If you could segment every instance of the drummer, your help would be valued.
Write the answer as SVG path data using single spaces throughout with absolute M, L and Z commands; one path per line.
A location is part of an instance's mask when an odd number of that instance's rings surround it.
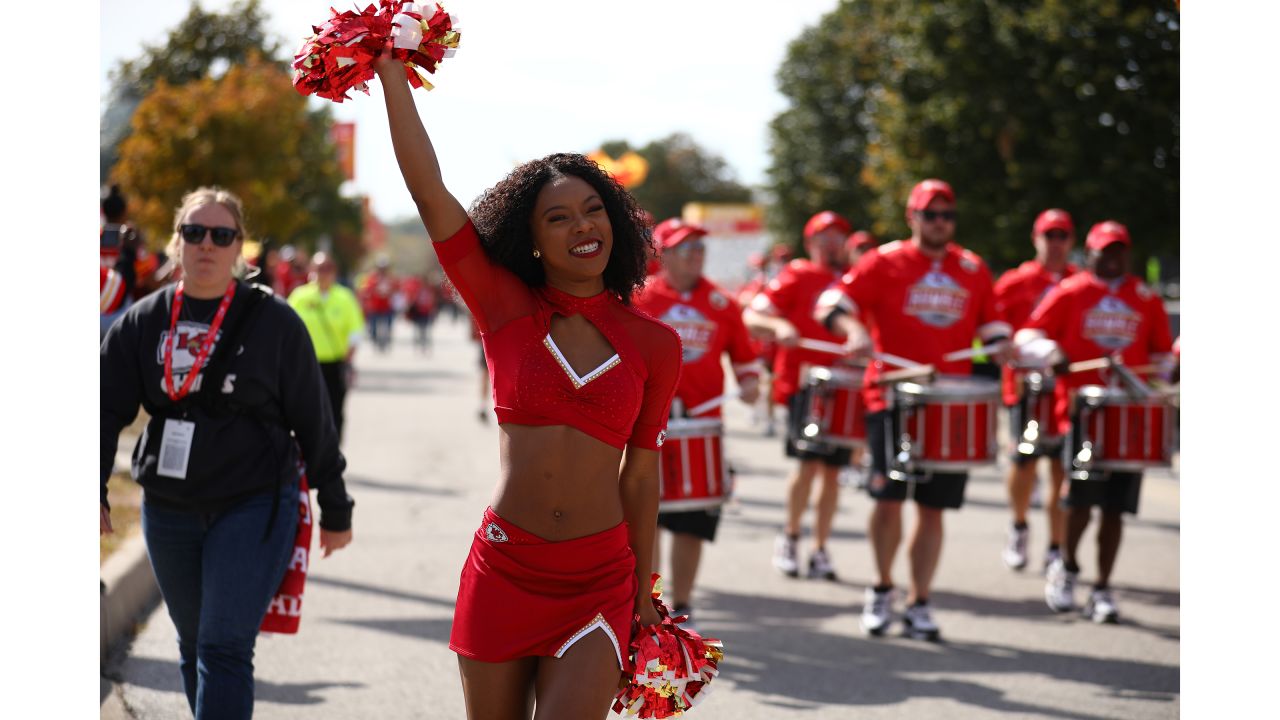
M 799 340 L 805 339 L 836 343 L 839 339 L 814 319 L 814 308 L 818 297 L 836 278 L 845 261 L 844 242 L 852 227 L 846 219 L 833 211 L 821 211 L 807 220 L 803 234 L 808 258 L 789 261 L 743 313 L 747 327 L 772 337 L 779 347 L 775 360 L 771 392 L 774 400 L 789 407 L 789 416 L 793 421 L 800 413 L 798 390 L 802 365 L 828 367 L 839 359 L 838 355 L 798 347 Z M 850 464 L 850 449 L 831 446 L 800 450 L 788 433 L 785 448 L 786 455 L 798 461 L 788 480 L 785 524 L 775 543 L 773 561 L 774 567 L 791 578 L 799 575 L 798 545 L 801 517 L 808 506 L 814 476 L 822 474 L 814 527 L 814 548 L 809 558 L 808 577 L 836 580 L 836 575 L 827 547 L 837 506 L 840 469 Z
M 1002 378 L 1003 401 L 1009 410 L 1010 426 L 1014 447 L 1006 483 L 1012 518 L 1007 544 L 1002 553 L 1003 563 L 1012 570 L 1022 570 L 1028 562 L 1028 530 L 1027 516 L 1035 484 L 1037 458 L 1047 458 L 1050 473 L 1049 492 L 1045 510 L 1049 533 L 1047 550 L 1043 567 L 1045 571 L 1061 554 L 1060 550 L 1065 534 L 1064 520 L 1059 504 L 1060 490 L 1066 475 L 1061 460 L 1061 439 L 1024 446 L 1021 440 L 1027 421 L 1034 418 L 1023 417 L 1019 406 L 1021 378 L 1006 364 Z M 1061 209 L 1046 209 L 1034 221 L 1032 235 L 1035 257 L 1004 273 L 995 284 L 996 309 L 1015 330 L 1023 326 L 1040 300 L 1065 277 L 1069 277 L 1079 269 L 1067 260 L 1075 241 L 1074 223 L 1069 213 Z M 1057 431 L 1053 428 L 1044 428 L 1049 435 Z
M 905 215 L 912 232 L 911 238 L 890 242 L 864 254 L 856 266 L 820 298 L 815 315 L 844 340 L 847 351 L 858 357 L 884 352 L 921 363 L 933 363 L 941 374 L 970 375 L 970 360 L 943 361 L 944 354 L 969 347 L 975 335 L 988 344 L 1006 340 L 1012 331 L 996 312 L 990 272 L 981 258 L 953 242 L 956 228 L 956 197 L 949 183 L 930 178 L 917 184 L 910 193 Z M 917 521 L 909 541 L 910 579 L 903 633 L 919 639 L 938 640 L 941 633 L 930 612 L 929 594 L 943 545 L 943 509 L 957 509 L 963 504 L 967 472 L 934 473 L 922 482 L 889 480 L 887 440 L 891 437 L 891 417 L 883 388 L 875 382 L 887 369 L 882 362 L 872 362 L 864 374 L 867 436 L 873 462 L 867 491 L 875 501 L 868 528 L 877 574 L 876 585 L 867 589 L 860 625 L 867 634 L 880 636 L 892 625 L 894 585 L 891 570 L 903 536 L 902 504 L 909 495 L 916 503 Z M 1010 351 L 1002 346 L 995 356 L 1002 363 Z
M 724 373 L 720 356 L 727 353 L 732 363 L 741 401 L 750 405 L 758 398 L 761 367 L 743 321 L 739 306 L 720 288 L 702 275 L 706 251 L 704 239 L 707 233 L 702 227 L 672 218 L 656 225 L 652 239 L 660 254 L 661 270 L 650 278 L 642 291 L 633 299 L 635 307 L 672 327 L 680 335 L 683 351 L 683 364 L 673 406 L 683 406 L 683 414 L 724 394 Z M 721 513 L 718 509 L 658 513 L 657 525 L 672 532 L 668 588 L 673 615 L 688 615 L 692 621 L 691 601 L 704 541 L 714 541 Z M 696 415 L 700 418 L 720 418 L 721 412 L 718 405 Z M 659 568 L 660 538 L 655 534 L 654 572 Z M 663 452 L 675 447 L 668 443 Z
M 1113 220 L 1094 225 L 1087 236 L 1088 270 L 1063 280 L 1036 308 L 1025 326 L 1014 339 L 1021 348 L 1031 341 L 1046 338 L 1056 342 L 1067 361 L 1084 361 L 1118 354 L 1125 365 L 1131 367 L 1172 362 L 1170 324 L 1160 296 L 1128 272 L 1132 242 L 1127 227 Z M 1101 507 L 1101 522 L 1097 537 L 1097 578 L 1083 613 L 1097 623 L 1116 623 L 1119 613 L 1109 582 L 1121 542 L 1124 513 L 1137 513 L 1142 476 L 1141 472 L 1092 473 L 1091 480 L 1070 480 L 1063 506 L 1067 514 L 1066 541 L 1061 558 L 1050 566 L 1045 592 L 1047 605 L 1058 613 L 1074 609 L 1074 590 L 1080 571 L 1077 550 L 1091 519 L 1093 505 Z M 1084 385 L 1106 385 L 1108 378 L 1103 371 L 1071 373 L 1058 378 L 1055 388 L 1055 416 L 1064 434 L 1070 429 L 1069 407 L 1076 390 Z

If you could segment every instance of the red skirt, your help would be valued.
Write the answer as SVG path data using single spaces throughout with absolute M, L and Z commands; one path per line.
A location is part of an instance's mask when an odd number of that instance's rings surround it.
M 595 630 L 605 631 L 614 647 L 621 670 L 627 671 L 627 660 L 623 650 L 629 647 L 637 588 L 634 557 L 628 542 L 628 529 L 625 521 L 607 530 L 591 535 L 561 542 L 549 541 L 522 530 L 487 508 L 462 571 L 449 647 L 462 656 L 486 662 L 502 662 L 529 656 L 562 656 L 575 642 Z

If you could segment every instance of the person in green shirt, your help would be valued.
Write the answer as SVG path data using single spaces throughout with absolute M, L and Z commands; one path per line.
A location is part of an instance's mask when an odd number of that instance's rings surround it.
M 352 362 L 357 345 L 365 327 L 364 317 L 355 294 L 348 288 L 337 283 L 337 268 L 335 260 L 324 252 L 317 252 L 312 258 L 308 283 L 295 289 L 288 297 L 288 302 L 302 319 L 311 337 L 330 400 L 339 438 L 343 432 L 345 396 L 353 378 Z

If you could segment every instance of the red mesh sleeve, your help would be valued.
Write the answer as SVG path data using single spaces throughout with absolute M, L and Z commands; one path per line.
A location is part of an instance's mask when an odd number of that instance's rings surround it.
M 682 350 L 679 336 L 667 326 L 652 321 L 644 324 L 641 330 L 641 336 L 636 338 L 638 346 L 646 349 L 646 365 L 649 373 L 645 380 L 642 404 L 627 444 L 632 447 L 656 451 L 661 447 L 670 413 L 670 408 L 679 379 L 682 361 Z
M 536 308 L 532 290 L 507 269 L 492 262 L 484 252 L 470 218 L 450 239 L 432 243 L 445 272 L 476 320 L 481 332 L 496 330 L 511 320 L 528 314 Z

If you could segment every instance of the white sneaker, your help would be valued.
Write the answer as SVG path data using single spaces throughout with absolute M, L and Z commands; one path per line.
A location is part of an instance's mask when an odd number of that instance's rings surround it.
M 1044 562 L 1042 569 L 1042 575 L 1047 576 L 1050 568 L 1054 562 L 1061 560 L 1061 551 L 1057 549 L 1050 549 L 1045 551 Z
M 1090 594 L 1089 599 L 1083 610 L 1083 614 L 1094 622 L 1101 624 L 1113 624 L 1118 622 L 1118 608 L 1110 589 L 1094 589 Z
M 1045 597 L 1048 607 L 1055 612 L 1068 612 L 1074 608 L 1074 588 L 1077 581 L 1078 574 L 1067 570 L 1063 561 L 1060 557 L 1049 568 L 1045 590 Z
M 809 560 L 808 575 L 809 578 L 820 578 L 832 581 L 836 580 L 836 574 L 825 549 L 819 548 L 812 553 Z
M 1005 565 L 1012 570 L 1020 571 L 1027 565 L 1028 559 L 1027 549 L 1029 534 L 1029 530 L 1025 527 L 1021 529 L 1011 526 L 1009 531 L 1008 542 L 1002 553 L 1002 558 Z
M 774 548 L 773 563 L 774 567 L 789 577 L 798 577 L 799 564 L 796 542 L 784 533 L 777 535 Z
M 903 616 L 904 628 L 903 633 L 911 638 L 935 641 L 940 640 L 940 630 L 932 619 L 929 606 L 925 604 L 918 604 L 907 608 Z
M 865 592 L 864 607 L 861 615 L 860 624 L 863 631 L 869 635 L 882 636 L 892 621 L 892 611 L 893 589 L 879 593 L 873 587 L 868 587 Z

